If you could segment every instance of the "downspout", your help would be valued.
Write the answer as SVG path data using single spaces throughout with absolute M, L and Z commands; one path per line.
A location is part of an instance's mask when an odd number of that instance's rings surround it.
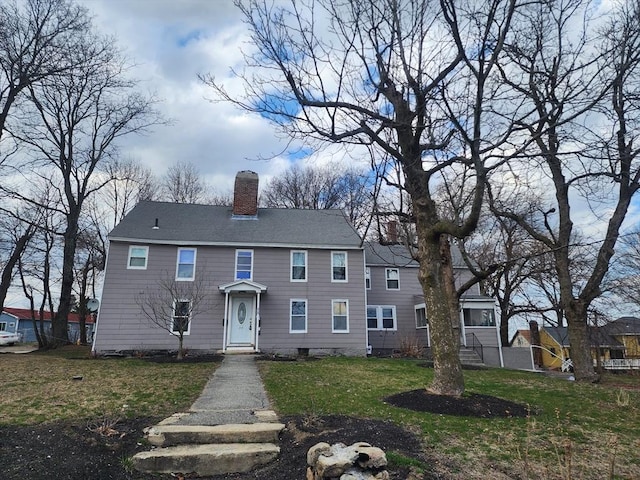
M 369 332 L 367 320 L 367 316 L 368 296 L 366 285 L 366 260 L 365 256 L 364 249 L 362 249 L 363 259 L 363 272 L 365 280 L 363 285 L 364 289 L 364 301 L 365 307 L 364 311 L 365 343 L 365 349 L 366 355 L 372 354 L 371 346 L 369 342 Z
M 496 332 L 498 349 L 499 353 L 500 365 L 501 368 L 504 368 L 504 361 L 503 356 L 502 345 L 500 335 L 500 327 L 502 319 L 499 316 L 499 320 L 500 321 L 496 322 Z M 493 306 L 494 312 L 494 316 L 496 317 L 498 316 L 497 314 L 496 303 L 495 301 Z

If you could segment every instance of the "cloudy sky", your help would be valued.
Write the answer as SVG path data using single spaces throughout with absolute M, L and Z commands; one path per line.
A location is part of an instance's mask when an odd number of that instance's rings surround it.
M 274 128 L 264 119 L 243 112 L 229 104 L 211 102 L 214 93 L 198 79 L 198 74 L 211 74 L 222 80 L 230 78 L 230 69 L 241 62 L 240 47 L 247 47 L 248 36 L 239 12 L 229 0 L 77 0 L 91 12 L 96 26 L 102 33 L 114 36 L 130 61 L 135 63 L 134 75 L 140 82 L 140 88 L 153 93 L 162 100 L 158 108 L 173 122 L 168 126 L 158 126 L 148 135 L 128 138 L 123 145 L 123 155 L 137 159 L 159 176 L 173 163 L 180 161 L 193 163 L 218 193 L 230 192 L 236 171 L 248 169 L 260 174 L 261 184 L 287 167 L 290 161 L 281 154 L 287 142 L 276 137 Z M 232 82 L 229 88 L 240 87 L 239 82 Z M 276 155 L 271 161 L 259 159 Z

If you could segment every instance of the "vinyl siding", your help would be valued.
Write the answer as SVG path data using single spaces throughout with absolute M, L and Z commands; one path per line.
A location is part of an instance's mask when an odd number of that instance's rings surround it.
M 261 295 L 261 327 L 258 346 L 261 351 L 295 353 L 298 348 L 321 349 L 331 352 L 363 355 L 366 351 L 364 292 L 363 252 L 359 250 L 348 250 L 348 283 L 331 283 L 331 250 L 307 249 L 307 282 L 290 282 L 290 248 L 257 248 L 248 246 L 253 252 L 253 281 L 268 286 L 267 292 Z M 151 324 L 143 318 L 135 301 L 136 295 L 155 284 L 159 278 L 174 278 L 178 247 L 169 245 L 150 245 L 147 270 L 126 269 L 129 243 L 113 241 L 110 246 L 95 346 L 96 352 L 165 349 L 177 349 L 178 340 L 166 331 Z M 203 313 L 192 318 L 190 332 L 185 338 L 185 349 L 215 351 L 223 348 L 223 324 L 225 295 L 218 292 L 219 285 L 234 282 L 236 247 L 197 246 L 196 277 L 204 271 L 205 282 L 210 290 Z M 331 334 L 331 299 L 349 299 L 349 334 Z M 289 307 L 291 298 L 307 298 L 307 333 L 289 333 Z
M 367 305 L 373 306 L 378 305 L 392 305 L 396 307 L 396 318 L 397 330 L 369 330 L 369 344 L 375 349 L 396 349 L 400 347 L 401 340 L 406 338 L 417 339 L 423 346 L 427 346 L 427 335 L 425 329 L 416 329 L 415 312 L 414 305 L 421 302 L 416 300 L 417 297 L 422 298 L 423 293 L 417 277 L 418 269 L 414 267 L 399 267 L 399 290 L 386 290 L 386 266 L 370 266 L 371 289 L 367 291 Z

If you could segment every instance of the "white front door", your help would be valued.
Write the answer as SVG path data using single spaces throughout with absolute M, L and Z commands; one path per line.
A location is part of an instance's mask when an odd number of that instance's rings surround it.
M 231 300 L 231 309 L 229 321 L 228 340 L 228 346 L 254 346 L 255 318 L 255 304 L 253 296 L 233 296 Z

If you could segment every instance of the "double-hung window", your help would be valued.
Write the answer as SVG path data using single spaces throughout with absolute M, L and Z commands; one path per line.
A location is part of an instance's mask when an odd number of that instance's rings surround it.
M 236 267 L 235 280 L 252 280 L 253 256 L 253 250 L 236 250 Z
M 396 307 L 393 305 L 383 305 L 381 306 L 367 306 L 367 328 L 370 330 L 397 330 L 396 315 Z
M 347 252 L 332 252 L 331 262 L 332 264 L 332 282 L 348 282 L 347 271 Z
M 149 246 L 137 246 L 133 245 L 129 247 L 127 266 L 127 269 L 147 269 L 148 252 Z
M 348 303 L 348 300 L 332 300 L 332 333 L 349 333 Z
M 291 251 L 291 276 L 290 278 L 292 282 L 307 282 L 307 251 Z
M 171 329 L 171 333 L 177 335 L 183 334 L 184 335 L 188 335 L 190 330 L 191 302 L 187 300 L 175 300 L 174 304 Z
M 399 282 L 399 268 L 386 268 L 386 290 L 399 290 L 400 287 Z
M 177 255 L 176 280 L 181 281 L 192 281 L 195 277 L 196 255 L 196 248 L 179 248 Z
M 426 312 L 426 307 L 424 306 L 415 306 L 416 329 L 425 328 L 429 325 L 428 324 Z
M 371 289 L 371 271 L 370 267 L 366 267 L 365 270 L 365 285 L 367 290 Z
M 290 299 L 290 333 L 307 333 L 307 299 Z

